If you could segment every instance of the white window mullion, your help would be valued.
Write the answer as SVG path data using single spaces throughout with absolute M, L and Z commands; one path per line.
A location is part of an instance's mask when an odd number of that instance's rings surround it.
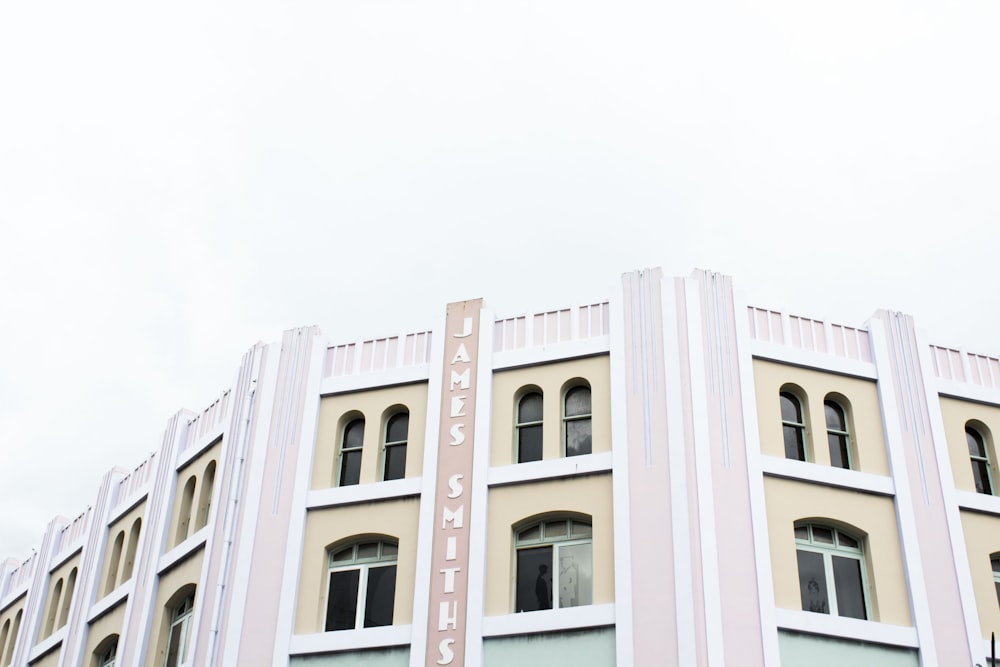
M 359 579 L 358 596 L 356 614 L 355 629 L 360 629 L 364 627 L 364 604 L 367 596 L 368 574 L 369 565 L 361 565 L 359 568 Z
M 832 554 L 826 550 L 822 552 L 824 563 L 824 567 L 826 575 L 827 594 L 829 599 L 830 613 L 835 616 L 839 616 L 839 610 L 836 597 L 836 581 L 834 577 L 834 573 L 832 561 Z

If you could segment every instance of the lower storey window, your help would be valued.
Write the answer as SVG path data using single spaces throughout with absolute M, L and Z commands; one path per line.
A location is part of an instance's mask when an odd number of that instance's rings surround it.
M 369 541 L 355 544 L 332 551 L 329 556 L 329 580 L 325 630 L 330 631 L 391 625 L 393 620 L 398 545 L 387 541 Z
M 517 574 L 515 611 L 519 612 L 580 606 L 592 604 L 592 564 L 591 524 L 576 520 L 550 520 L 533 525 L 519 531 L 516 536 L 516 562 Z
M 168 636 L 165 667 L 178 667 L 186 658 L 189 630 L 193 607 L 193 596 L 187 596 L 172 610 L 171 621 Z
M 860 541 L 836 528 L 814 524 L 804 524 L 795 527 L 798 569 L 802 609 L 806 611 L 864 619 L 868 618 L 868 609 L 864 555 Z

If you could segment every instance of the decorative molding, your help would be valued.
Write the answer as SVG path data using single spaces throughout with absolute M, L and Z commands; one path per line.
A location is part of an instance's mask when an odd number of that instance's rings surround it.
M 291 656 L 348 651 L 357 651 L 407 645 L 410 643 L 413 632 L 413 625 L 392 625 L 388 626 L 301 635 L 292 635 L 289 652 Z
M 860 491 L 877 495 L 895 496 L 895 486 L 891 477 L 822 465 L 814 463 L 763 455 L 759 455 L 760 465 L 763 475 L 803 481 L 834 487 Z
M 777 624 L 780 629 L 839 638 L 914 649 L 920 647 L 916 629 L 912 627 L 887 624 L 871 621 L 798 610 L 776 608 L 775 613 Z
M 612 626 L 616 624 L 616 607 L 614 603 L 518 613 L 498 616 L 486 616 L 483 620 L 483 638 L 561 631 L 586 628 Z
M 490 468 L 488 472 L 488 486 L 493 487 L 550 479 L 603 473 L 612 471 L 613 465 L 612 452 L 601 452 L 593 454 L 507 465 Z
M 334 487 L 322 489 L 314 489 L 307 492 L 305 505 L 306 509 L 312 510 L 329 507 L 371 502 L 415 496 L 419 496 L 423 487 L 423 478 L 418 477 L 339 487 Z

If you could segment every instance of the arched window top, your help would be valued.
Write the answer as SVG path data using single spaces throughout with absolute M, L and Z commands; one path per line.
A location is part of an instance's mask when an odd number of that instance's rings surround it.
M 1000 552 L 997 552 L 990 555 L 991 566 L 994 583 L 998 601 L 1000 605 Z
M 336 567 L 362 563 L 368 563 L 396 561 L 398 554 L 398 541 L 390 539 L 364 539 L 329 549 L 329 567 Z
M 364 435 L 365 421 L 363 417 L 357 417 L 350 420 L 345 424 L 343 432 L 343 449 L 353 449 L 362 447 Z
M 847 433 L 847 421 L 845 411 L 838 401 L 828 400 L 824 400 L 825 417 L 828 430 L 844 432 Z
M 591 389 L 589 385 L 578 380 L 576 384 L 571 385 L 565 392 L 564 411 L 565 417 L 569 418 L 573 417 L 578 418 L 590 416 L 592 411 L 591 398 Z
M 846 400 L 841 397 L 834 398 L 829 394 L 824 401 L 825 418 L 830 456 L 831 466 L 849 469 L 854 469 L 853 454 L 847 416 L 844 406 Z
M 115 665 L 119 635 L 114 634 L 107 637 L 99 643 L 94 652 L 94 664 L 98 667 L 112 667 Z
M 535 522 L 517 530 L 515 540 L 516 546 L 556 542 L 568 540 L 591 538 L 592 534 L 592 525 L 590 521 L 570 518 L 559 518 Z
M 801 401 L 797 395 L 789 391 L 781 391 L 779 395 L 781 407 L 781 414 L 783 422 L 798 424 L 803 424 L 802 413 L 802 406 Z
M 409 413 L 404 410 L 391 415 L 386 422 L 386 444 L 392 444 L 405 442 L 408 438 Z
M 827 524 L 810 522 L 797 522 L 795 526 L 795 537 L 797 543 L 806 544 L 814 546 L 835 549 L 852 550 L 862 554 L 862 539 L 853 535 L 850 531 Z
M 533 390 L 525 393 L 521 396 L 518 402 L 517 415 L 517 425 L 522 426 L 543 422 L 543 395 L 541 391 Z

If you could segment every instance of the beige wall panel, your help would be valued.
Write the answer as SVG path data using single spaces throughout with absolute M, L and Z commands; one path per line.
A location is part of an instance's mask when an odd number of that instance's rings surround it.
M 401 406 L 409 410 L 409 421 L 405 473 L 406 478 L 421 477 L 422 471 L 427 395 L 427 383 L 419 383 L 321 398 L 311 488 L 316 489 L 337 486 L 341 431 L 351 419 L 363 415 L 365 422 L 360 478 L 360 484 L 373 483 L 382 479 L 383 456 L 382 447 L 386 422 Z
M 512 526 L 532 517 L 565 513 L 580 513 L 592 516 L 593 580 L 593 605 L 614 602 L 614 561 L 613 538 L 612 475 L 605 474 L 582 477 L 514 485 L 491 489 L 489 496 L 486 570 L 487 574 L 485 608 L 486 615 L 500 615 L 512 613 L 514 605 L 515 561 Z
M 168 538 L 168 548 L 172 548 L 196 532 L 196 518 L 198 514 L 198 505 L 201 494 L 207 468 L 212 462 L 216 462 L 216 478 L 218 478 L 218 460 L 222 446 L 221 439 L 177 472 L 175 495 Z M 193 477 L 195 481 L 193 495 L 190 506 L 186 512 L 181 512 L 184 501 L 184 488 Z M 187 520 L 189 524 L 184 539 L 178 539 L 178 529 L 181 522 Z
M 0 665 L 5 665 L 7 656 L 13 653 L 13 646 L 16 638 L 16 634 L 20 632 L 20 627 L 14 628 L 16 618 L 18 613 L 22 612 L 20 623 L 23 625 L 24 621 L 23 611 L 26 597 L 22 595 L 0 613 L 0 633 L 2 633 L 6 625 L 6 637 L 0 636 Z
M 991 554 L 1000 552 L 1000 517 L 962 511 L 961 517 L 978 613 L 980 618 L 982 637 L 989 638 L 991 632 L 1000 629 L 1000 603 L 996 592 L 990 559 Z
M 394 626 L 412 623 L 413 592 L 415 587 L 415 578 L 419 500 L 414 498 L 308 511 L 307 517 L 295 628 L 296 635 L 323 632 L 326 606 L 328 562 L 327 548 L 336 543 L 368 535 L 387 535 L 398 539 L 398 556 L 393 621 Z
M 37 660 L 28 664 L 32 667 L 58 667 L 62 649 L 62 646 L 60 645 Z
M 131 530 L 136 519 L 142 519 L 144 528 L 145 520 L 146 499 L 145 499 L 109 527 L 108 537 L 97 588 L 98 599 L 104 597 L 127 580 L 123 577 Z M 120 533 L 122 537 L 121 550 L 116 563 L 111 562 L 116 540 Z M 115 572 L 112 578 L 110 570 L 114 564 Z M 140 529 L 140 540 L 142 537 L 142 530 Z
M 76 591 L 80 586 L 79 568 L 80 554 L 78 553 L 60 566 L 50 574 L 47 593 L 42 621 L 39 627 L 36 644 L 51 635 L 65 624 L 65 620 L 68 619 L 68 607 Z M 62 584 L 57 598 L 55 594 L 55 590 L 61 580 Z M 77 572 L 76 577 L 71 577 L 74 568 Z
M 753 364 L 762 454 L 781 458 L 785 457 L 779 398 L 780 389 L 787 384 L 795 385 L 804 399 L 803 408 L 806 425 L 807 459 L 823 465 L 830 465 L 830 453 L 827 439 L 824 400 L 833 393 L 847 413 L 854 469 L 878 475 L 889 475 L 876 382 L 755 359 Z
M 200 576 L 204 554 L 204 548 L 198 548 L 195 553 L 162 575 L 160 579 L 153 611 L 153 618 L 145 663 L 149 667 L 160 667 L 164 662 L 170 619 L 166 612 L 166 607 L 181 589 L 187 586 L 196 587 Z M 194 590 L 194 608 L 197 615 L 200 602 L 200 591 Z M 189 658 L 194 647 L 189 643 L 187 648 Z
M 597 356 L 498 372 L 493 375 L 491 466 L 515 464 L 515 438 L 516 404 L 528 387 L 540 389 L 543 395 L 543 460 L 563 457 L 562 406 L 563 395 L 575 379 L 584 379 L 590 384 L 592 404 L 592 452 L 597 453 L 611 451 L 609 359 L 607 355 Z
M 995 435 L 1000 432 L 1000 408 L 956 399 L 941 397 L 940 402 L 946 437 L 955 486 L 959 489 L 976 492 L 968 446 L 965 431 L 966 422 L 973 421 L 978 432 L 984 437 L 990 464 L 990 471 L 994 494 L 996 494 L 1000 475 L 995 446 Z
M 94 654 L 100 644 L 110 635 L 120 635 L 123 627 L 126 605 L 124 601 L 110 611 L 99 618 L 89 625 L 85 647 L 83 666 L 90 667 L 95 661 Z
M 788 609 L 801 609 L 794 527 L 796 521 L 815 518 L 816 522 L 842 526 L 865 536 L 864 547 L 872 620 L 902 626 L 912 626 L 908 596 L 899 542 L 893 499 L 785 479 L 765 478 L 765 489 L 776 606 Z

